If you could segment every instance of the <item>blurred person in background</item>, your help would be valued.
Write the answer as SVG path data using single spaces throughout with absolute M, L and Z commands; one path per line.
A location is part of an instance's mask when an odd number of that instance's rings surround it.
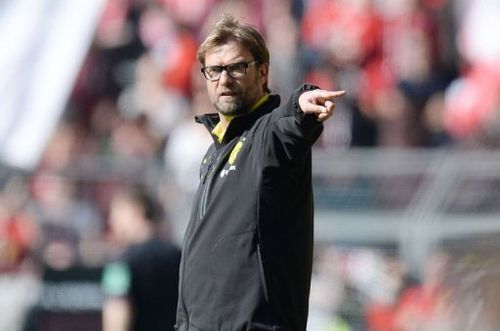
M 0 312 L 0 330 L 18 330 L 24 319 L 24 315 L 35 301 L 39 286 L 33 267 L 32 255 L 38 234 L 38 228 L 35 219 L 26 211 L 25 206 L 28 196 L 26 180 L 20 176 L 14 176 L 0 187 Z
M 445 128 L 449 134 L 463 146 L 470 148 L 481 147 L 487 147 L 498 148 L 500 140 L 500 51 L 500 38 L 495 37 L 500 30 L 500 24 L 497 18 L 500 14 L 500 2 L 493 0 L 478 0 L 474 1 L 454 1 L 454 13 L 457 21 L 456 34 L 458 56 L 460 67 L 460 75 L 449 85 L 444 94 L 444 110 L 442 115 Z
M 428 258 L 425 264 L 420 284 L 409 287 L 402 292 L 394 316 L 394 329 L 398 331 L 435 331 L 433 330 L 446 331 L 457 330 L 459 326 L 455 324 L 454 308 L 452 300 L 452 291 L 447 285 L 446 280 L 449 264 L 449 257 L 447 253 L 443 251 L 434 251 Z
M 100 293 L 97 279 L 100 274 L 100 265 L 104 259 L 101 241 L 103 228 L 103 220 L 97 208 L 83 192 L 82 182 L 77 181 L 73 178 L 45 170 L 41 170 L 30 179 L 31 189 L 27 207 L 27 211 L 36 222 L 38 233 L 34 247 L 37 276 L 40 282 L 40 289 L 35 293 L 36 298 L 27 313 L 22 330 L 59 330 L 62 324 L 75 331 L 89 329 L 100 321 Z M 66 163 L 48 162 L 44 166 Z M 69 327 L 67 323 L 76 323 L 79 327 Z
M 20 271 L 26 270 L 27 264 L 31 259 L 31 255 L 38 235 L 38 228 L 32 215 L 28 214 L 25 207 L 28 196 L 27 185 L 24 179 L 20 177 L 12 177 L 4 186 L 0 191 L 0 273 L 16 273 Z
M 313 232 L 313 202 L 311 178 L 311 147 L 321 134 L 324 122 L 333 115 L 336 98 L 344 95 L 346 91 L 329 91 L 305 84 L 293 92 L 286 104 L 280 107 L 280 97 L 269 93 L 269 51 L 261 34 L 254 26 L 239 22 L 231 16 L 225 14 L 198 49 L 198 59 L 201 64 L 210 101 L 217 112 L 197 117 L 197 121 L 205 125 L 212 135 L 213 141 L 202 162 L 200 170 L 200 184 L 194 200 L 191 218 L 185 235 L 181 265 L 177 325 L 178 330 L 268 330 L 273 329 L 306 330 L 312 264 Z
M 331 121 L 326 124 L 321 140 L 322 146 L 329 148 L 345 148 L 351 146 L 374 146 L 377 142 L 378 133 L 374 114 L 366 111 L 361 102 L 361 98 L 371 94 L 372 86 L 367 87 L 363 86 L 367 70 L 380 62 L 381 51 L 382 27 L 381 20 L 372 1 L 360 0 L 351 1 L 311 0 L 307 2 L 301 26 L 302 60 L 307 80 L 324 87 L 339 88 L 349 90 L 349 95 L 341 100 L 342 105 L 336 115 L 336 121 Z
M 112 198 L 110 209 L 110 229 L 117 242 L 123 247 L 123 251 L 117 260 L 107 265 L 103 273 L 102 283 L 105 299 L 103 310 L 103 331 L 123 331 L 174 330 L 175 318 L 178 295 L 178 278 L 180 255 L 180 250 L 159 235 L 159 226 L 163 216 L 163 211 L 157 201 L 141 186 L 128 186 L 122 190 L 119 190 Z
M 364 312 L 367 329 L 367 331 L 396 331 L 395 321 L 398 302 L 401 293 L 407 287 L 412 286 L 402 261 L 398 256 L 391 253 L 385 253 L 378 263 L 380 265 L 374 277 L 374 286 L 372 286 L 367 296 L 367 301 L 364 307 Z
M 287 0 L 280 0 L 275 2 L 263 1 L 262 6 L 263 23 L 266 34 L 266 40 L 270 53 L 273 54 L 273 65 L 270 69 L 270 85 L 275 93 L 280 95 L 284 98 L 288 98 L 299 83 L 302 75 L 302 70 L 289 70 L 299 66 L 299 26 L 292 15 L 293 13 L 292 3 Z
M 39 239 L 37 243 L 37 253 L 40 259 L 41 266 L 59 269 L 65 269 L 82 262 L 79 247 L 80 243 L 87 241 L 92 242 L 101 238 L 103 229 L 103 219 L 95 204 L 83 194 L 81 184 L 69 177 L 46 171 L 42 171 L 31 178 L 31 198 L 28 205 L 29 212 L 36 217 L 40 231 Z M 68 258 L 60 259 L 63 255 Z
M 314 267 L 311 284 L 310 307 L 307 329 L 313 331 L 354 331 L 358 330 L 350 325 L 341 314 L 342 305 L 349 300 L 346 297 L 346 285 L 344 277 L 341 273 L 340 266 L 342 265 L 340 255 L 333 246 L 316 246 L 314 256 Z

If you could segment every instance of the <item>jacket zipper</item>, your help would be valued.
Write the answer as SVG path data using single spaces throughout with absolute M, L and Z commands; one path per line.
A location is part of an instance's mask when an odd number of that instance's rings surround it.
M 202 196 L 201 196 L 199 208 L 199 218 L 202 219 L 205 215 L 207 207 L 209 192 L 213 178 L 213 175 L 215 171 L 223 153 L 221 147 L 221 150 L 215 152 L 216 154 L 213 161 L 209 164 L 208 168 L 207 173 L 204 177 L 202 182 L 203 186 Z
M 203 218 L 205 214 L 208 197 L 208 194 L 210 186 L 212 175 L 214 171 L 213 171 L 218 160 L 217 156 L 216 160 L 211 163 L 203 180 L 203 189 L 201 198 L 200 203 L 200 207 L 199 218 L 201 219 Z

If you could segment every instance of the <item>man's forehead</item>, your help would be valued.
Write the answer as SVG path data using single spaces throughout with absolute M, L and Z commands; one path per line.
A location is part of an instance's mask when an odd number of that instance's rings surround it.
M 206 52 L 205 60 L 227 61 L 234 60 L 238 60 L 242 59 L 247 58 L 251 55 L 249 51 L 239 43 L 233 40 L 217 45 Z

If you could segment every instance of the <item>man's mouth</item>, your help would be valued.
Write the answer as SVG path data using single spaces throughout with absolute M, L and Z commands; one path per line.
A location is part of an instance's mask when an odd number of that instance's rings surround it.
M 236 92 L 226 91 L 227 92 L 223 92 L 219 93 L 219 96 L 222 97 L 231 96 L 235 96 L 236 94 Z

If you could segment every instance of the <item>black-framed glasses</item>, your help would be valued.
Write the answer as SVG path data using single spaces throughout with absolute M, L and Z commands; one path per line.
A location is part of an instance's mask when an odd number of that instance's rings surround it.
M 251 62 L 242 62 L 230 64 L 223 66 L 207 66 L 202 68 L 201 71 L 204 75 L 206 79 L 211 81 L 215 81 L 219 80 L 221 76 L 224 69 L 230 77 L 235 78 L 239 78 L 244 76 L 247 74 L 247 70 L 249 66 L 254 65 L 259 63 L 259 61 L 253 61 Z

